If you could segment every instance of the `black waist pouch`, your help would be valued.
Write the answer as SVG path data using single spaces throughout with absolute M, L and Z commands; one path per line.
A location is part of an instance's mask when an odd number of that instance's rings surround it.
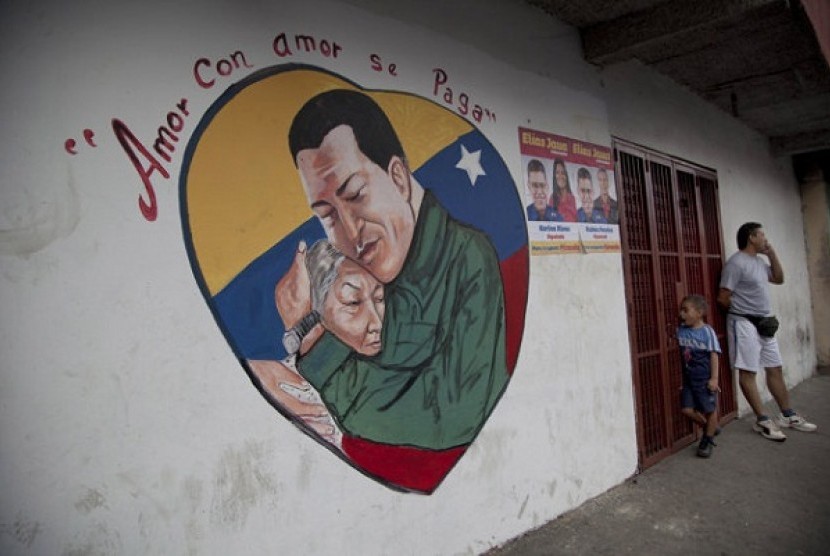
M 778 320 L 775 316 L 761 316 L 742 314 L 732 313 L 738 316 L 743 317 L 750 321 L 754 325 L 760 336 L 771 338 L 774 336 L 778 329 L 780 324 Z

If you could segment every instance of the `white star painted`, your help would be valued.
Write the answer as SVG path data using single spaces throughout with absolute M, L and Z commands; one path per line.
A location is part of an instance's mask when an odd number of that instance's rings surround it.
M 461 145 L 461 158 L 456 165 L 456 168 L 463 170 L 467 173 L 472 186 L 475 186 L 476 179 L 480 176 L 485 176 L 486 174 L 483 169 L 480 162 L 481 150 L 469 152 L 464 145 Z

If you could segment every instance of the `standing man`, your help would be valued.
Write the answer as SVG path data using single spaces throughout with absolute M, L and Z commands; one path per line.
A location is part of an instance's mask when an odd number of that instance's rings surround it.
M 772 316 L 768 283 L 783 284 L 784 274 L 782 266 L 773 247 L 767 240 L 761 224 L 754 222 L 742 224 L 737 233 L 737 243 L 739 250 L 729 258 L 722 272 L 717 302 L 728 309 L 727 327 L 731 366 L 739 371 L 739 381 L 742 392 L 757 418 L 753 428 L 767 439 L 782 442 L 786 440 L 786 436 L 778 426 L 806 432 L 816 431 L 817 425 L 808 422 L 794 411 L 790 405 L 789 395 L 783 378 L 782 361 L 777 341 L 772 335 L 774 331 L 759 330 L 756 325 L 760 318 Z M 765 414 L 757 387 L 756 376 L 761 368 L 765 369 L 767 385 L 781 412 L 775 421 Z M 770 260 L 768 264 L 758 255 L 764 255 Z
M 589 171 L 584 167 L 580 167 L 577 173 L 577 177 L 578 193 L 581 205 L 577 212 L 577 222 L 604 224 L 608 222 L 602 212 L 594 207 L 593 188 L 592 178 Z
M 528 162 L 527 173 L 528 187 L 532 197 L 533 202 L 526 207 L 528 221 L 563 221 L 562 217 L 553 207 L 548 204 L 549 198 L 549 187 L 544 166 L 538 159 L 533 159 Z
M 597 179 L 599 186 L 600 194 L 594 202 L 594 209 L 601 211 L 608 223 L 613 224 L 618 223 L 618 202 L 610 196 L 610 185 L 607 171 L 601 168 L 597 172 Z

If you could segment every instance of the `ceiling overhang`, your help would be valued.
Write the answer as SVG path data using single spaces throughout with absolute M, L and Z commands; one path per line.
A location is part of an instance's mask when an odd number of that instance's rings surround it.
M 634 58 L 677 82 L 769 138 L 772 150 L 777 156 L 830 149 L 830 67 L 821 46 L 830 51 L 830 11 L 825 0 L 630 0 L 586 0 L 579 2 L 568 0 L 527 0 L 562 21 L 578 28 L 582 39 L 584 56 L 588 62 L 602 67 Z

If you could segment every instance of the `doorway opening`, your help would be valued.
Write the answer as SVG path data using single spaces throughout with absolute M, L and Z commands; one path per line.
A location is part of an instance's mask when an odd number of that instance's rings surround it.
M 696 293 L 706 297 L 710 308 L 707 320 L 714 328 L 721 346 L 719 413 L 722 424 L 736 417 L 737 409 L 734 385 L 726 345 L 725 313 L 717 305 L 718 282 L 723 262 L 717 176 L 713 170 L 618 139 L 613 138 L 615 169 L 620 208 L 620 228 L 625 279 L 625 287 L 635 394 L 639 462 L 641 470 L 694 442 L 696 435 L 695 427 L 681 414 L 679 393 L 682 382 L 679 347 L 675 335 L 679 319 L 679 303 L 685 295 Z

